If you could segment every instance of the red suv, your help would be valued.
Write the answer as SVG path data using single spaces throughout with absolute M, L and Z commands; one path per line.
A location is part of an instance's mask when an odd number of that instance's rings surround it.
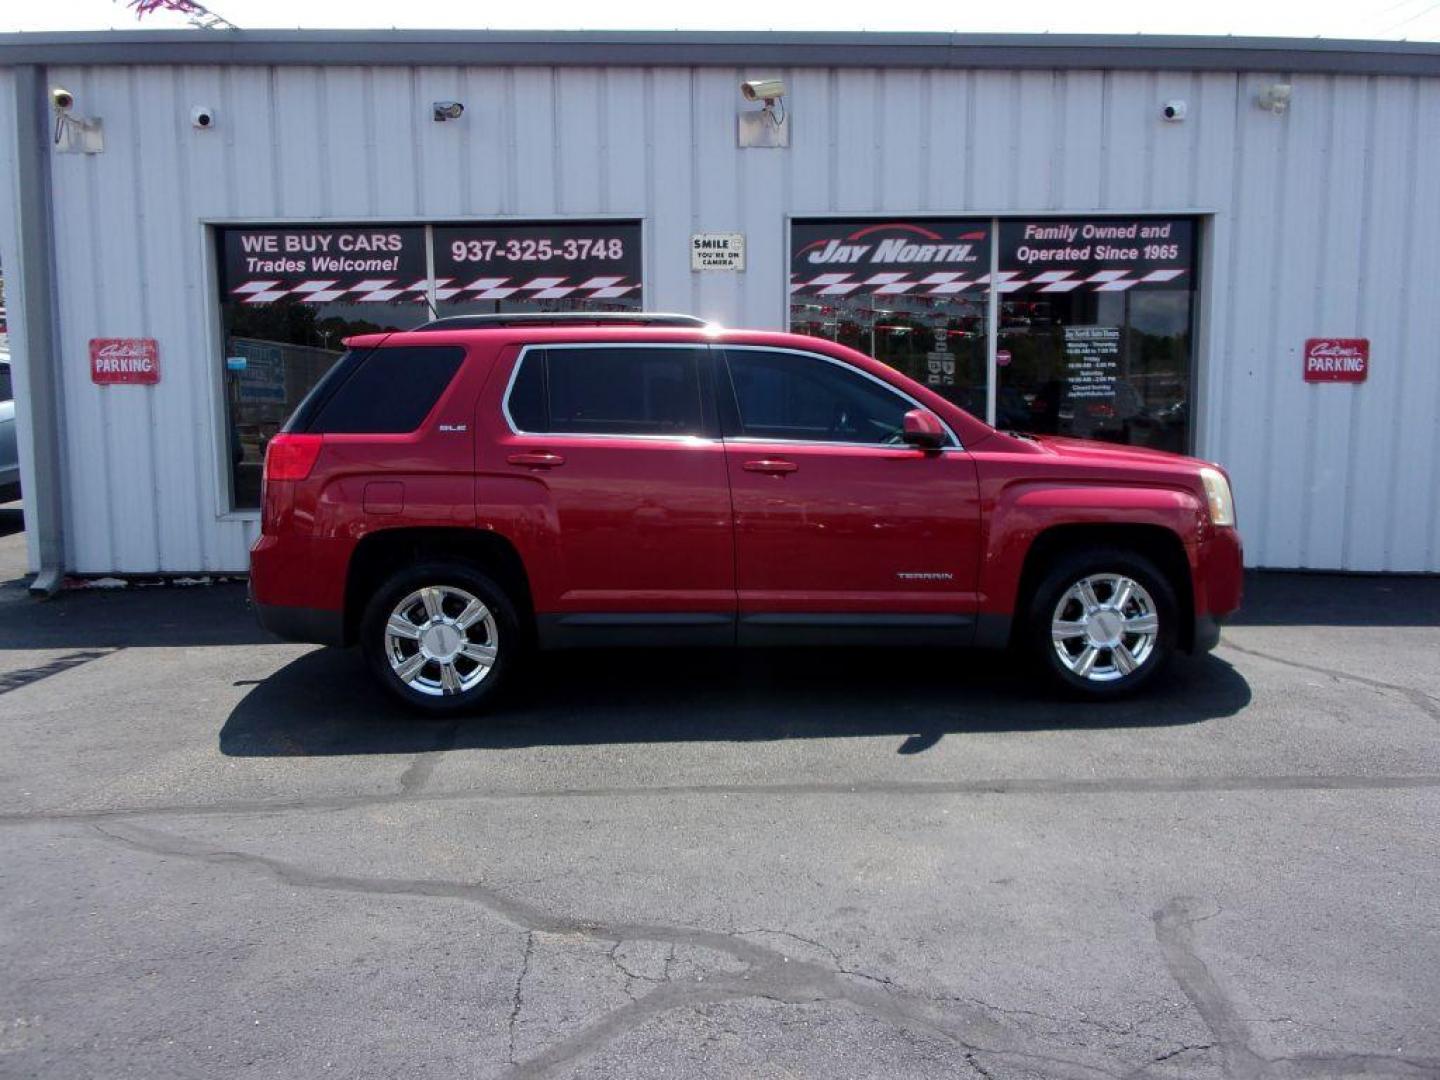
M 439 320 L 414 331 L 357 337 L 268 446 L 261 535 L 251 551 L 251 592 L 262 624 L 285 639 L 361 647 L 378 680 L 399 698 L 430 713 L 468 710 L 489 700 L 532 648 L 602 645 L 930 645 L 1020 647 L 1064 688 L 1097 699 L 1129 692 L 1152 678 L 1174 650 L 1206 651 L 1240 601 L 1242 560 L 1229 481 L 1218 466 L 1153 450 L 997 431 L 880 362 L 833 342 L 784 333 L 718 330 L 688 316 L 558 317 L 491 316 Z

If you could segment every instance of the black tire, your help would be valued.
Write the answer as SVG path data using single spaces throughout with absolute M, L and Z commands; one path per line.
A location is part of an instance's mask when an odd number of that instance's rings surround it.
M 495 700 L 520 664 L 526 645 L 513 603 L 505 591 L 471 564 L 460 560 L 434 559 L 399 570 L 376 590 L 367 604 L 360 624 L 360 645 L 373 676 L 395 699 L 420 712 L 436 717 L 479 711 Z M 445 687 L 444 665 L 433 659 L 424 661 L 410 683 L 400 677 L 391 661 L 391 641 L 386 629 L 391 615 L 408 598 L 429 589 L 438 590 L 442 615 L 454 625 L 464 607 L 460 593 L 481 601 L 487 613 L 465 630 L 445 639 L 444 644 L 494 646 L 494 660 L 469 688 L 459 685 L 486 665 L 465 655 L 456 655 L 449 664 L 455 676 L 454 689 Z M 405 660 L 420 653 L 423 636 L 417 636 L 413 648 L 399 636 L 393 644 Z M 427 605 L 419 599 L 405 609 L 424 619 Z
M 1056 558 L 1033 591 L 1026 610 L 1023 640 L 1030 657 L 1055 686 L 1070 696 L 1092 700 L 1110 700 L 1132 694 L 1151 681 L 1174 654 L 1177 637 L 1179 607 L 1173 585 L 1152 560 L 1132 550 L 1115 547 L 1090 547 L 1068 551 Z M 1148 606 L 1159 622 L 1148 649 L 1144 649 L 1144 635 L 1124 632 L 1131 623 L 1123 621 L 1097 626 L 1097 634 L 1113 625 L 1119 628 L 1105 641 L 1117 639 L 1126 659 L 1133 661 L 1132 647 L 1144 654 L 1142 661 L 1128 672 L 1116 657 L 1117 650 L 1098 645 L 1088 633 L 1056 642 L 1051 631 L 1063 598 L 1082 581 L 1093 579 L 1092 593 L 1103 602 L 1117 598 L 1111 589 L 1115 575 L 1137 583 L 1148 597 L 1148 605 L 1135 598 L 1124 606 L 1134 620 Z M 1060 648 L 1080 666 L 1087 649 L 1094 648 L 1093 675 L 1078 674 L 1060 656 Z M 1070 600 L 1059 615 L 1074 615 L 1066 623 L 1087 621 L 1077 600 Z

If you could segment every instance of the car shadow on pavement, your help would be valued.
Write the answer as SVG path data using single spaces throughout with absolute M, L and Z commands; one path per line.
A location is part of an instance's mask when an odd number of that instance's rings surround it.
M 230 756 L 406 754 L 436 750 L 690 741 L 755 741 L 868 736 L 908 736 L 900 753 L 921 753 L 949 734 L 1093 727 L 1136 728 L 1191 724 L 1236 713 L 1250 701 L 1250 687 L 1234 667 L 1215 657 L 1178 657 L 1152 688 L 1135 699 L 1103 704 L 1065 701 L 1045 692 L 1025 667 L 1006 655 L 938 650 L 597 651 L 545 654 L 486 715 L 440 721 L 421 717 L 391 702 L 370 678 L 357 652 L 325 648 L 304 655 L 255 686 L 231 713 L 220 734 L 220 750 Z

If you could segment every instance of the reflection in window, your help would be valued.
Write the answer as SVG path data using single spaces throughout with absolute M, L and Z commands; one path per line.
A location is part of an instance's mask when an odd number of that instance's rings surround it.
M 738 416 L 726 426 L 746 438 L 831 442 L 893 444 L 902 441 L 904 414 L 913 407 L 909 401 L 865 377 L 821 359 L 797 354 L 733 348 L 725 352 Z
M 265 447 L 310 390 L 344 353 L 343 339 L 356 335 L 414 328 L 430 318 L 424 302 L 344 303 L 307 304 L 287 297 L 274 302 L 258 304 L 231 301 L 221 304 L 225 333 L 225 379 L 233 508 L 257 508 Z
M 986 328 L 984 294 L 945 297 L 886 295 L 856 292 L 846 296 L 828 297 L 792 295 L 790 330 L 831 340 L 873 356 L 981 418 L 985 415 Z
M 538 433 L 616 435 L 698 435 L 702 430 L 698 367 L 701 351 L 687 348 L 554 348 L 526 353 L 507 402 L 512 420 L 521 431 Z
M 1189 362 L 1191 343 L 1191 294 L 1189 289 L 1109 292 L 1077 291 L 1044 297 L 1028 295 L 1002 301 L 998 339 L 1003 363 L 998 370 L 998 426 L 1042 434 L 1056 434 L 1185 452 L 1189 442 Z

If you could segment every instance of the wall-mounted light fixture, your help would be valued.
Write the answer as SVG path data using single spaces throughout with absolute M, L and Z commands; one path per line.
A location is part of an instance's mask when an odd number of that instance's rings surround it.
M 432 119 L 436 122 L 444 122 L 458 119 L 463 115 L 465 108 L 463 103 L 456 101 L 437 101 L 432 103 Z
M 1291 83 L 1276 83 L 1263 88 L 1256 99 L 1256 106 L 1277 115 L 1282 115 L 1287 112 L 1291 101 L 1292 89 Z

